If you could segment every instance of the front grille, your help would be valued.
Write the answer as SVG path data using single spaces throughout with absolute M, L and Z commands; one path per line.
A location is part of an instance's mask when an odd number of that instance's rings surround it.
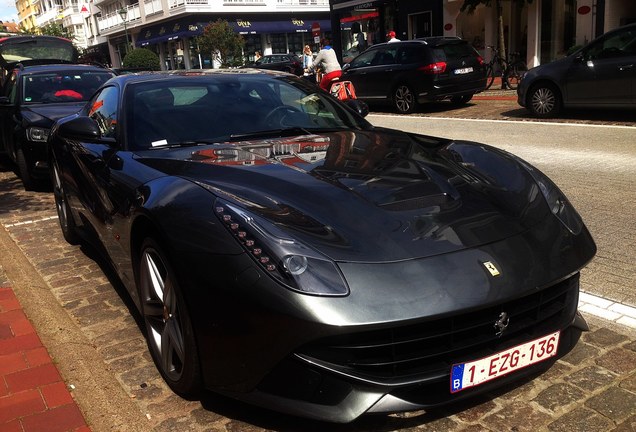
M 339 371 L 366 379 L 389 383 L 438 377 L 447 373 L 453 363 L 478 359 L 518 344 L 566 327 L 574 317 L 577 308 L 579 278 L 578 274 L 560 283 L 546 288 L 533 294 L 486 308 L 454 316 L 403 326 L 329 337 L 303 347 L 296 354 Z M 502 337 L 497 337 L 494 324 L 501 312 L 506 312 L 510 318 L 509 325 Z

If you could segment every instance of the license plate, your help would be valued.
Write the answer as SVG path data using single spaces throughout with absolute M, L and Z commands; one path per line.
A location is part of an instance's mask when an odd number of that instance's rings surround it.
M 468 67 L 466 68 L 455 69 L 454 71 L 454 74 L 465 74 L 473 72 L 473 67 Z
M 451 368 L 451 393 L 455 393 L 478 385 L 547 359 L 557 354 L 560 331 L 551 334 L 478 360 L 464 363 L 454 364 Z

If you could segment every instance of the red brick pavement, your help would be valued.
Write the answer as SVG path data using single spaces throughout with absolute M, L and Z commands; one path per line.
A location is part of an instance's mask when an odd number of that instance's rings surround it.
M 70 393 L 59 372 L 26 315 L 10 286 L 0 286 L 0 430 L 4 432 L 86 432 L 90 431 L 81 412 Z

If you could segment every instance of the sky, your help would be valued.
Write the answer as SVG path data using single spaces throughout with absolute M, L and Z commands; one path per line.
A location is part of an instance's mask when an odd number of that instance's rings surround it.
M 18 22 L 17 11 L 15 5 L 15 0 L 0 0 L 0 20 L 4 22 L 5 21 L 13 21 Z

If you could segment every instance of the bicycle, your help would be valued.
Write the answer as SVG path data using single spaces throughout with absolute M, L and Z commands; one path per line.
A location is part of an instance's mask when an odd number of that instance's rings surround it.
M 487 78 L 486 89 L 489 89 L 492 85 L 497 75 L 501 73 L 502 83 L 502 89 L 509 89 L 514 90 L 516 89 L 523 74 L 527 71 L 527 67 L 524 61 L 520 57 L 520 53 L 516 52 L 510 53 L 511 59 L 510 61 L 500 55 L 500 50 L 493 46 L 488 47 L 494 52 L 491 59 L 487 64 Z

